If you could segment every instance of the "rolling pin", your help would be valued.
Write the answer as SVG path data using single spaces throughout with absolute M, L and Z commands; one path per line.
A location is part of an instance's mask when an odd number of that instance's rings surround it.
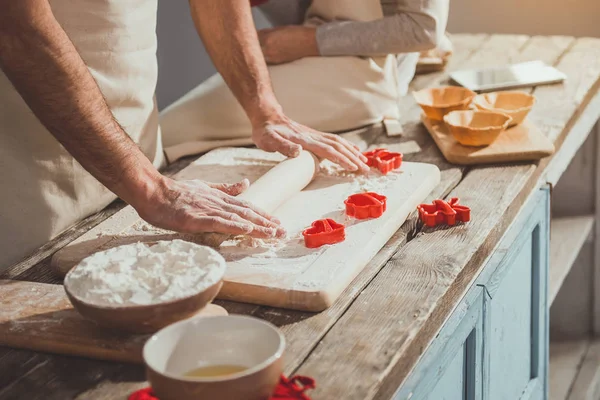
M 271 213 L 294 195 L 306 187 L 314 178 L 318 170 L 319 161 L 313 154 L 303 150 L 298 157 L 284 160 L 269 170 L 266 174 L 259 178 L 244 192 L 238 197 L 254 204 L 267 212 Z M 51 267 L 59 277 L 64 277 L 69 270 L 76 265 L 84 258 L 98 250 L 102 246 L 110 243 L 112 238 L 139 220 L 139 216 L 131 207 L 121 218 L 120 222 L 112 226 L 110 220 L 107 220 L 108 224 L 104 229 L 104 235 L 97 236 L 91 231 L 60 250 L 53 255 L 51 262 Z M 224 241 L 228 239 L 229 235 L 211 233 L 199 234 L 197 242 L 218 248 Z M 135 235 L 124 240 L 121 244 L 136 242 L 145 239 Z M 160 240 L 155 236 L 148 236 L 155 240 Z
M 255 181 L 247 190 L 236 197 L 249 202 L 270 214 L 294 195 L 304 189 L 315 177 L 319 169 L 319 162 L 318 158 L 308 151 L 303 150 L 299 156 L 295 158 L 289 158 L 281 162 Z M 205 233 L 199 235 L 199 242 L 211 247 L 218 248 L 224 241 L 228 240 L 231 236 L 227 234 L 215 233 Z

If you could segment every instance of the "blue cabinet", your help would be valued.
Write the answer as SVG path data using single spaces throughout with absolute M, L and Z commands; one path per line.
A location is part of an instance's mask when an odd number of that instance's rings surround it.
M 395 395 L 394 399 L 429 400 L 466 400 L 487 399 L 494 400 L 547 399 L 548 339 L 547 287 L 549 231 L 549 190 L 541 189 L 526 204 L 486 264 L 478 278 L 438 334 L 404 384 Z

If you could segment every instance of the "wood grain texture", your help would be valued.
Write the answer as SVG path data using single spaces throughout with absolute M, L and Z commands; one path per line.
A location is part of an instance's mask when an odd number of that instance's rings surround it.
M 566 136 L 564 132 L 570 130 L 574 123 L 579 119 L 587 104 L 597 93 L 600 82 L 597 77 L 600 70 L 600 46 L 598 46 L 598 39 L 582 38 L 577 40 L 554 66 L 567 75 L 567 80 L 562 84 L 536 87 L 533 93 L 538 100 L 528 117 L 532 123 L 538 127 L 554 143 L 557 148 L 561 146 Z
M 333 393 L 335 399 L 342 393 L 353 399 L 390 397 L 406 374 L 402 369 L 410 370 L 469 285 L 470 280 L 512 220 L 526 197 L 536 186 L 531 181 L 532 177 L 541 178 L 546 162 L 538 166 L 514 166 L 502 168 L 486 168 L 487 173 L 472 177 L 460 193 L 468 192 L 480 213 L 485 209 L 476 226 L 488 218 L 488 237 L 481 246 L 480 238 L 469 244 L 471 237 L 462 227 L 455 231 L 428 232 L 426 236 L 437 235 L 452 237 L 457 249 L 440 250 L 438 240 L 429 241 L 413 237 L 420 232 L 412 217 L 343 293 L 332 307 L 319 314 L 286 311 L 237 303 L 222 302 L 230 312 L 238 312 L 266 319 L 281 327 L 289 344 L 286 356 L 286 373 L 297 371 L 314 371 L 319 387 L 313 398 L 327 398 L 326 393 Z M 0 353 L 0 388 L 0 399 L 40 398 L 53 400 L 72 398 L 78 393 L 82 399 L 114 399 L 139 388 L 144 375 L 140 368 L 3 349 Z M 435 163 L 442 171 L 442 181 L 431 197 L 443 197 L 457 185 L 464 170 L 451 165 L 444 160 L 431 139 L 419 122 L 419 107 L 409 98 L 402 121 L 405 133 L 398 138 L 386 138 L 379 127 L 346 134 L 365 145 L 415 142 L 422 151 L 407 156 L 408 160 Z M 530 38 L 519 36 L 456 35 L 452 37 L 456 49 L 447 69 L 488 65 L 525 56 L 528 46 L 535 46 L 536 58 L 544 54 L 544 38 Z M 572 109 L 573 121 L 560 125 L 558 120 L 541 130 L 545 133 L 552 132 L 559 145 L 583 111 L 578 108 L 587 102 L 576 100 L 576 93 L 593 92 L 599 74 L 592 67 L 587 69 L 575 87 L 561 88 L 562 102 L 578 104 Z M 501 188 L 502 196 L 493 198 L 505 211 L 495 210 L 488 216 L 489 207 L 481 203 L 480 192 L 490 186 Z M 425 250 L 436 252 L 423 260 L 438 262 L 421 275 L 411 275 L 405 265 L 418 261 Z M 47 263 L 43 262 L 32 268 L 28 267 L 13 277 L 48 280 Z M 437 85 L 446 79 L 445 72 L 418 76 L 413 82 L 414 89 Z M 543 59 L 556 60 L 569 41 L 547 40 L 549 53 Z M 440 282 L 434 290 L 417 292 L 424 280 Z M 378 274 L 382 266 L 407 240 L 411 239 L 391 263 Z M 575 68 L 576 62 L 569 61 L 570 75 L 582 72 L 582 67 Z M 451 293 L 442 296 L 438 291 L 453 281 Z M 600 49 L 600 44 L 588 42 L 585 46 Z M 350 350 L 357 356 L 339 359 Z M 408 333 L 419 337 L 411 342 L 407 339 Z M 404 303 L 403 292 L 413 300 Z M 460 267 L 464 273 L 453 276 Z M 397 262 L 399 256 L 406 261 Z M 348 379 L 350 375 L 361 379 Z
M 551 226 L 550 260 L 549 283 L 549 303 L 551 304 L 558 293 L 566 277 L 573 266 L 578 256 L 581 249 L 590 236 L 594 223 L 595 215 L 587 215 L 585 216 L 553 218 Z
M 554 146 L 537 128 L 526 120 L 524 123 L 508 129 L 502 133 L 491 145 L 483 147 L 472 147 L 460 145 L 452 135 L 444 123 L 437 123 L 422 115 L 422 121 L 444 156 L 451 163 L 462 165 L 486 164 L 523 161 L 534 161 L 552 155 L 554 151 Z
M 463 294 L 508 225 L 519 207 L 511 204 L 523 204 L 520 189 L 535 168 L 531 166 L 515 166 L 502 168 L 472 170 L 449 196 L 458 197 L 471 206 L 473 222 L 450 229 L 426 230 L 402 248 L 357 299 L 353 307 L 345 313 L 297 372 L 319 377 L 326 383 L 317 389 L 318 396 L 328 398 L 341 391 L 355 393 L 357 399 L 389 398 L 406 376 Z M 334 378 L 340 376 L 361 376 L 361 379 L 343 382 Z M 493 203 L 495 207 L 491 210 L 488 205 Z
M 288 345 L 285 359 L 286 373 L 291 374 L 310 353 L 319 340 L 333 325 L 352 303 L 353 299 L 369 284 L 373 277 L 397 250 L 417 228 L 415 221 L 416 215 L 412 214 L 409 221 L 397 232 L 345 290 L 334 305 L 322 313 L 315 314 L 298 311 L 286 311 L 247 304 L 224 301 L 215 302 L 225 307 L 229 312 L 250 315 L 270 321 L 280 327 L 285 334 Z M 459 169 L 449 167 L 442 159 L 440 165 L 447 167 L 442 174 L 442 181 L 425 201 L 429 202 L 436 198 L 443 198 L 460 181 L 462 174 Z M 108 398 L 120 396 L 129 388 L 133 391 L 140 386 L 139 382 L 118 382 L 121 380 L 113 377 L 114 382 L 103 382 L 97 398 Z M 63 380 L 55 372 L 45 370 L 45 366 L 32 372 L 34 379 L 29 380 L 27 393 L 38 390 L 43 391 L 47 380 Z M 377 147 L 384 138 L 382 128 L 377 126 L 369 130 L 360 130 L 357 135 L 359 142 Z M 18 363 L 30 356 L 30 352 L 8 350 L 8 357 Z M 419 154 L 434 160 L 433 151 L 437 151 L 434 144 L 421 153 L 411 155 L 410 159 L 418 159 Z M 102 370 L 115 376 L 119 376 L 119 366 L 108 363 L 103 365 Z M 411 138 L 422 136 L 413 130 L 403 143 L 410 143 Z M 24 387 L 17 384 L 14 393 L 23 393 Z M 37 355 L 37 357 L 45 357 L 54 361 L 54 356 Z M 130 373 L 135 375 L 136 367 L 131 367 Z M 88 397 L 83 393 L 81 398 L 92 399 L 97 397 Z M 352 138 L 354 131 L 345 135 Z M 0 362 L 0 372 L 3 372 L 3 366 Z M 431 142 L 427 134 L 423 136 Z M 99 392 L 94 391 L 94 396 Z
M 471 288 L 463 301 L 458 305 L 450 319 L 446 323 L 420 362 L 412 372 L 409 379 L 395 394 L 393 398 L 400 400 L 411 398 L 422 399 L 429 398 L 433 395 L 441 395 L 446 393 L 438 391 L 439 382 L 446 374 L 446 370 L 456 357 L 462 356 L 465 368 L 462 372 L 460 379 L 466 381 L 465 390 L 467 396 L 449 397 L 447 399 L 463 398 L 473 400 L 482 398 L 483 381 L 483 352 L 484 332 L 483 323 L 485 316 L 484 299 L 487 295 L 482 287 L 476 286 Z
M 593 339 L 591 341 L 580 369 L 574 382 L 568 400 L 597 400 L 600 396 L 600 341 Z
M 561 178 L 565 175 L 565 181 L 569 180 L 567 171 L 571 169 L 571 163 L 578 163 L 579 154 L 585 158 L 590 153 L 595 154 L 594 149 L 587 149 L 588 144 L 593 146 L 599 143 L 594 136 L 590 134 L 596 123 L 600 118 L 600 92 L 598 92 L 590 101 L 585 109 L 577 120 L 572 126 L 568 135 L 546 168 L 543 183 L 547 183 L 556 186 Z M 591 192 L 590 188 L 586 188 L 585 192 Z M 596 186 L 590 179 L 589 184 Z M 580 184 L 579 189 L 583 189 Z M 588 204 L 593 203 L 588 200 Z M 585 150 L 580 149 L 583 146 Z M 578 211 L 580 213 L 587 211 Z
M 35 283 L 29 282 L 0 280 L 0 346 L 4 346 L 60 354 L 87 357 L 95 359 L 142 364 L 142 347 L 150 335 L 134 335 L 101 328 L 95 323 L 85 319 L 74 310 L 61 285 Z M 213 315 L 221 314 L 222 308 L 210 304 L 197 315 Z
M 222 148 L 210 152 L 199 158 L 178 174 L 180 179 L 204 179 L 214 182 L 221 176 L 228 182 L 238 182 L 245 178 L 252 182 L 244 197 L 281 220 L 288 233 L 288 238 L 276 244 L 251 247 L 240 243 L 240 239 L 225 242 L 218 249 L 227 262 L 227 269 L 218 298 L 235 301 L 306 311 L 322 311 L 330 306 L 346 287 L 397 230 L 440 181 L 440 172 L 436 166 L 420 163 L 404 162 L 400 170 L 384 176 L 378 173 L 369 174 L 368 180 L 350 179 L 345 174 L 339 175 L 323 172 L 315 176 L 316 166 L 312 154 L 305 152 L 300 157 L 281 161 L 282 156 L 256 149 Z M 207 235 L 190 235 L 155 229 L 143 222 L 130 206 L 53 255 L 53 268 L 63 275 L 80 261 L 95 252 L 129 243 L 177 239 L 203 243 Z M 387 210 L 381 217 L 367 220 L 355 220 L 345 217 L 344 202 L 349 195 L 368 190 L 387 196 Z M 345 225 L 345 240 L 337 245 L 311 249 L 305 247 L 301 234 L 313 221 L 332 218 Z M 230 160 L 241 160 L 237 164 Z
M 331 377 L 325 381 L 333 383 L 317 393 L 325 398 L 343 389 L 356 394 L 357 398 L 385 398 L 391 395 L 403 380 L 447 316 L 498 241 L 532 189 L 543 170 L 543 162 L 540 168 L 533 165 L 509 166 L 502 168 L 477 168 L 471 171 L 450 195 L 460 197 L 471 206 L 482 207 L 479 222 L 469 224 L 468 228 L 437 231 L 415 239 L 402 248 L 356 301 L 354 306 L 343 316 L 299 370 L 300 373 L 334 376 L 359 374 L 359 370 L 369 370 L 370 374 L 361 373 L 361 379 L 351 382 L 348 389 L 337 386 Z M 479 66 L 493 65 L 515 56 L 521 51 L 526 52 L 528 39 L 520 36 L 506 38 L 506 42 L 494 47 L 497 42 L 505 38 L 494 36 L 473 56 L 473 64 Z M 353 352 L 351 358 L 342 356 L 341 351 L 331 350 L 358 346 L 351 343 L 360 343 L 359 351 Z M 600 68 L 588 83 L 591 90 L 600 76 Z M 375 313 L 374 309 L 389 310 L 388 315 L 393 315 L 393 322 L 385 314 Z M 566 47 L 554 52 L 554 60 L 560 59 Z M 374 332 L 373 326 L 382 327 L 383 333 Z M 475 221 L 478 213 L 472 208 Z M 567 125 L 561 135 L 567 135 Z M 534 43 L 539 48 L 539 40 Z M 577 74 L 574 69 L 569 74 Z
M 0 391 L 0 399 L 20 400 L 24 394 L 31 398 L 36 398 L 34 393 L 39 393 L 39 399 L 63 400 L 74 397 L 74 393 L 81 393 L 81 399 L 103 398 L 112 400 L 139 388 L 144 379 L 143 368 L 107 362 L 101 362 L 5 348 L 0 348 L 0 387 L 6 387 L 6 391 Z M 334 306 L 324 312 L 317 314 L 295 311 L 285 311 L 247 304 L 222 301 L 217 303 L 226 307 L 229 312 L 256 316 L 276 324 L 285 332 L 288 345 L 286 353 L 286 370 L 288 374 L 305 359 L 319 339 L 328 330 L 378 271 L 406 240 L 407 233 L 414 230 L 414 219 L 396 233 L 363 271 L 342 294 Z M 56 280 L 49 267 L 50 258 L 46 257 L 41 263 L 27 267 L 17 278 L 47 282 Z M 380 125 L 342 134 L 365 149 L 384 134 Z M 449 186 L 439 186 L 426 201 L 443 196 L 460 181 L 461 176 L 455 174 L 452 180 L 447 179 L 444 183 Z M 48 382 L 52 382 L 52 393 L 47 393 Z M 189 158 L 180 165 L 186 166 L 193 160 Z M 97 383 L 101 387 L 99 393 L 93 389 Z M 95 392 L 88 397 L 86 392 L 89 389 Z M 446 174 L 446 178 L 451 178 L 451 174 Z M 78 377 L 75 382 L 73 375 Z
M 554 341 L 550 343 L 549 400 L 566 400 L 571 390 L 576 377 L 579 371 L 589 346 L 589 339 L 585 339 L 572 341 Z

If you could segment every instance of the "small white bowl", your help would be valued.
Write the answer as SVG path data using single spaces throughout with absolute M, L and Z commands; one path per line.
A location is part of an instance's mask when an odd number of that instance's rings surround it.
M 162 400 L 195 400 L 199 399 L 262 400 L 271 396 L 283 371 L 283 354 L 285 347 L 285 338 L 278 328 L 268 322 L 252 317 L 238 315 L 194 318 L 176 323 L 159 331 L 148 340 L 143 349 L 143 357 L 146 365 L 147 377 L 156 395 Z M 197 368 L 213 365 L 233 365 L 247 367 L 244 371 L 229 375 L 206 378 L 191 378 L 184 375 Z

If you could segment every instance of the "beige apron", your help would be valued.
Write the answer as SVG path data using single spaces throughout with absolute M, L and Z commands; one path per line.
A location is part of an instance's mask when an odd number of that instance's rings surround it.
M 0 270 L 16 262 L 77 221 L 103 208 L 116 197 L 83 169 L 38 121 L 2 72 L 0 71 L 0 208 Z M 157 111 L 154 98 L 157 75 L 155 25 L 158 0 L 50 0 L 52 8 L 58 21 L 72 40 L 97 82 L 117 120 L 140 146 L 146 155 L 158 166 L 163 162 Z
M 347 130 L 379 122 L 385 119 L 398 119 L 398 90 L 396 58 L 391 55 L 379 58 L 341 57 L 314 57 L 301 59 L 284 65 L 270 66 L 269 70 L 275 93 L 287 116 L 310 127 L 320 130 L 333 132 Z M 160 122 L 163 133 L 163 141 L 167 157 L 171 162 L 183 156 L 203 152 L 220 146 L 251 145 L 251 126 L 243 110 L 219 74 L 217 74 L 197 87 L 162 112 Z M 379 0 L 313 0 L 307 14 L 305 25 L 317 25 L 325 21 L 340 20 L 370 21 L 384 17 Z

